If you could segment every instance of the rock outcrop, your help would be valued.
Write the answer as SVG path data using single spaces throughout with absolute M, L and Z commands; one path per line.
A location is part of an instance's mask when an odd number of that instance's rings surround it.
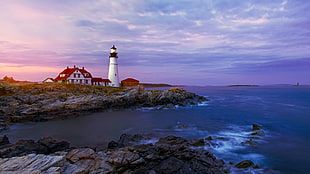
M 238 168 L 247 168 L 255 165 L 254 164 L 251 160 L 245 160 L 243 161 L 242 161 L 236 164 L 235 167 Z
M 27 174 L 40 173 L 44 174 L 51 173 L 86 173 L 93 174 L 98 173 L 103 174 L 126 173 L 153 173 L 168 174 L 172 173 L 187 174 L 195 173 L 200 174 L 207 174 L 215 173 L 220 174 L 229 173 L 229 170 L 224 162 L 224 161 L 216 159 L 213 154 L 208 151 L 201 149 L 196 149 L 191 146 L 188 140 L 180 137 L 170 136 L 164 138 L 160 138 L 155 144 L 141 144 L 123 147 L 96 152 L 92 149 L 88 148 L 73 149 L 67 152 L 62 151 L 47 155 L 41 154 L 29 154 L 18 157 L 4 158 L 0 158 L 0 173 L 22 173 Z M 127 143 L 131 144 L 137 141 L 139 136 L 123 135 L 117 143 L 125 145 Z M 121 141 L 125 142 L 122 144 Z
M 186 91 L 180 88 L 172 88 L 166 91 L 158 90 L 145 90 L 142 88 L 116 88 L 74 85 L 52 84 L 48 85 L 44 84 L 36 84 L 34 85 L 30 85 L 5 87 L 1 87 L 0 100 L 0 126 L 4 127 L 6 125 L 11 122 L 42 121 L 57 119 L 64 119 L 78 116 L 82 113 L 96 112 L 111 109 L 136 108 L 141 107 L 154 107 L 158 106 L 159 108 L 167 106 L 169 107 L 177 105 L 183 106 L 188 105 L 194 105 L 208 99 Z
M 59 151 L 68 150 L 70 146 L 71 145 L 67 142 L 63 141 L 57 141 L 54 139 L 50 137 L 44 137 L 40 138 L 36 143 L 34 140 L 20 140 L 14 144 L 9 143 L 9 142 L 8 138 L 4 135 L 0 135 L 0 154 L 0 158 L 6 158 L 25 155 L 28 154 L 35 153 L 46 154 L 50 154 Z M 2 142 L 1 140 L 1 136 L 5 138 L 2 138 Z

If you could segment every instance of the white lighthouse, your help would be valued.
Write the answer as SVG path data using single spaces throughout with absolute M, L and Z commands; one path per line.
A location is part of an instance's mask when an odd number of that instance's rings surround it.
M 115 46 L 113 44 L 113 47 L 111 49 L 109 58 L 110 58 L 109 70 L 108 77 L 110 81 L 111 81 L 110 86 L 114 87 L 118 87 L 120 86 L 119 81 L 118 67 L 117 58 L 118 58 L 117 54 L 117 50 Z

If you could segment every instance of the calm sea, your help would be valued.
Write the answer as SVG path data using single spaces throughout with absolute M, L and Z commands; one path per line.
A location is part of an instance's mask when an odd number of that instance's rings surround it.
M 22 138 L 28 138 L 37 139 L 43 136 L 52 136 L 60 139 L 69 141 L 75 146 L 98 146 L 103 143 L 112 140 L 117 140 L 121 133 L 140 133 L 149 134 L 154 137 L 158 137 L 168 135 L 175 135 L 187 138 L 222 137 L 213 144 L 213 151 L 218 157 L 227 161 L 238 162 L 242 160 L 249 159 L 263 167 L 270 168 L 285 173 L 309 173 L 310 157 L 310 86 L 263 86 L 259 87 L 183 87 L 187 90 L 207 97 L 211 100 L 198 106 L 184 107 L 177 107 L 173 109 L 155 110 L 147 108 L 136 110 L 129 110 L 95 113 L 90 115 L 67 120 L 33 123 L 32 122 L 12 125 L 10 130 L 5 132 L 13 142 Z M 252 124 L 262 125 L 265 135 L 256 140 L 257 144 L 255 147 L 241 145 L 242 142 L 249 140 Z M 254 174 L 260 170 L 253 170 Z

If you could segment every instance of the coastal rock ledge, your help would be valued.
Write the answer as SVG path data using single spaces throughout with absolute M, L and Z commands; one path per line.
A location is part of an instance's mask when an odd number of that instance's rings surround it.
M 201 149 L 196 149 L 191 146 L 189 141 L 181 137 L 169 136 L 164 138 L 160 138 L 155 144 L 147 144 L 129 145 L 125 147 L 115 148 L 97 152 L 90 148 L 85 148 L 69 149 L 66 151 L 61 151 L 50 154 L 29 154 L 17 157 L 5 158 L 0 158 L 0 173 L 5 174 L 15 174 L 19 173 L 28 174 L 67 174 L 71 173 L 88 174 L 114 174 L 118 173 L 129 174 L 140 174 L 144 173 L 151 174 L 169 174 L 173 173 L 178 174 L 190 174 L 194 173 L 199 174 L 222 174 L 229 173 L 229 170 L 223 160 L 216 159 L 213 154 L 208 151 Z M 127 140 L 130 135 L 125 135 Z M 124 140 L 124 136 L 120 139 Z
M 160 108 L 169 107 L 177 105 L 183 106 L 194 105 L 207 100 L 206 98 L 186 91 L 180 88 L 172 88 L 168 90 L 146 90 L 140 87 L 134 88 L 121 88 L 103 87 L 82 85 L 64 84 L 31 84 L 33 85 L 11 86 L 1 87 L 0 100 L 0 125 L 4 126 L 11 122 L 40 121 L 44 121 L 56 119 L 64 119 L 78 116 L 82 114 L 107 110 L 112 109 L 139 108 L 140 107 L 156 107 Z

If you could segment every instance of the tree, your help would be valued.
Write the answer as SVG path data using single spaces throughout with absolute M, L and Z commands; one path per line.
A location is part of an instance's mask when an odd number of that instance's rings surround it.
M 2 78 L 4 79 L 2 80 L 9 82 L 14 82 L 16 81 L 12 78 L 14 77 L 10 77 L 6 76 Z

